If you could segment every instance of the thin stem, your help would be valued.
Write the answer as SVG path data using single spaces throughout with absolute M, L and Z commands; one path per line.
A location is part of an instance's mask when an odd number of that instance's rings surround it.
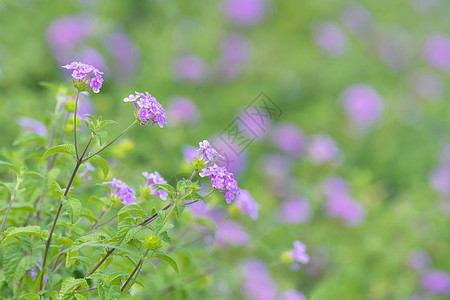
M 0 234 L 2 233 L 3 229 L 10 211 L 14 198 L 15 198 L 13 194 L 11 194 L 10 201 L 4 218 L 2 222 L 2 224 L 0 230 Z M 19 176 L 17 179 L 17 182 L 15 186 L 15 190 L 18 190 L 19 186 L 21 182 L 21 178 Z
M 92 291 L 98 289 L 98 287 L 94 287 L 89 289 L 78 291 L 76 292 L 79 293 L 80 293 Z
M 137 123 L 137 120 L 136 120 L 132 123 L 124 130 L 110 142 L 105 146 L 103 147 L 99 150 L 93 154 L 89 156 L 83 160 L 81 161 L 83 162 L 87 161 L 94 156 L 98 154 L 104 150 L 112 144 L 119 138 L 134 125 Z
M 125 289 L 134 276 L 134 275 L 141 267 L 143 263 L 143 257 L 136 266 L 124 284 L 121 289 L 122 294 L 123 293 Z M 148 248 L 145 254 L 144 253 L 144 258 L 146 257 L 149 251 L 149 249 Z
M 51 241 L 52 236 L 58 219 L 63 205 L 61 201 L 51 229 L 49 233 L 49 236 L 47 241 L 43 259 L 42 269 L 40 279 L 40 286 L 38 291 L 42 290 L 43 286 L 43 281 L 45 269 L 47 261 L 48 252 L 50 247 Z M 90 145 L 91 142 L 93 138 L 93 135 L 91 135 L 90 139 L 87 144 L 81 156 L 78 160 L 68 184 L 65 191 L 64 196 L 65 197 L 66 197 L 68 193 L 76 175 L 79 168 L 82 163 L 82 159 Z
M 96 271 L 106 260 L 115 250 L 115 248 L 111 248 L 100 261 L 85 275 L 84 279 L 86 279 Z M 75 291 L 82 285 L 78 285 L 72 290 Z
M 77 106 L 80 92 L 78 91 L 77 90 L 77 94 L 75 102 L 74 120 L 74 125 L 73 129 L 74 137 L 74 143 L 76 154 L 77 160 L 80 160 L 78 152 L 77 142 L 76 125 Z
M 86 235 L 90 234 L 94 229 L 95 231 L 95 229 L 103 218 L 109 211 L 111 209 L 104 209 L 104 207 L 97 221 L 96 222 L 89 230 L 86 234 Z

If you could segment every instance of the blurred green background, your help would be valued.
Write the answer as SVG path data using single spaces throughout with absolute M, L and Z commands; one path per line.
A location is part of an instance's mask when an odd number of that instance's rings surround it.
M 392 1 L 210 1 L 157 0 L 153 1 L 109 1 L 99 0 L 61 1 L 1 0 L 0 6 L 0 140 L 2 147 L 8 147 L 21 130 L 17 120 L 23 116 L 44 120 L 55 105 L 54 95 L 39 82 L 70 82 L 60 66 L 84 58 L 105 72 L 102 91 L 90 96 L 96 113 L 120 123 L 110 130 L 118 132 L 133 121 L 133 108 L 121 100 L 134 91 L 149 91 L 167 110 L 177 97 L 190 99 L 198 111 L 196 119 L 183 120 L 183 113 L 174 112 L 166 127 L 134 127 L 128 135 L 135 148 L 115 160 L 112 176 L 136 182 L 141 180 L 141 170 L 157 170 L 168 180 L 185 171 L 182 148 L 216 136 L 225 129 L 260 92 L 265 92 L 284 112 L 263 129 L 265 135 L 249 145 L 237 176 L 239 186 L 249 191 L 260 207 L 258 220 L 236 214 L 233 208 L 220 204 L 250 237 L 246 245 L 211 247 L 201 241 L 175 253 L 180 259 L 195 255 L 195 267 L 210 265 L 215 271 L 198 281 L 187 283 L 182 280 L 197 272 L 187 261 L 176 289 L 160 297 L 172 300 L 189 296 L 202 299 L 281 299 L 284 290 L 296 289 L 308 299 L 410 299 L 450 299 L 450 275 L 443 275 L 444 292 L 437 292 L 424 283 L 427 275 L 434 270 L 450 272 L 450 174 L 446 178 L 448 162 L 444 156 L 449 141 L 450 107 L 447 101 L 450 66 L 449 3 L 445 1 L 396 0 Z M 351 196 L 364 207 L 365 217 L 354 226 L 347 226 L 343 220 L 327 217 L 323 180 L 337 175 L 347 181 Z M 250 258 L 262 260 L 278 288 L 275 297 L 246 294 L 242 276 L 242 263 Z M 308 157 L 309 137 L 317 133 L 328 133 L 340 150 L 340 160 L 335 163 L 316 163 Z M 345 109 L 345 90 L 357 84 L 369 85 L 382 108 L 377 115 L 364 100 L 356 111 L 363 119 L 358 121 Z M 306 198 L 312 210 L 310 218 L 295 224 L 283 224 L 279 218 L 280 207 L 285 200 L 297 196 Z M 306 144 L 298 154 L 286 153 L 276 145 L 278 124 L 291 124 L 301 131 Z M 308 246 L 307 252 L 317 264 L 308 270 L 308 264 L 295 271 L 281 261 L 283 252 L 291 249 L 293 240 L 300 240 Z M 283 156 L 290 168 L 280 181 L 282 194 L 270 185 L 276 181 L 264 165 L 265 159 L 272 154 Z M 147 288 L 135 288 L 138 299 L 149 299 L 165 289 L 164 278 L 149 274 L 144 280 Z M 410 256 L 418 250 L 426 254 L 426 266 L 412 268 Z M 55 22 L 74 17 L 75 27 Z M 440 184 L 432 184 L 435 170 Z M 226 40 L 230 36 L 238 37 L 235 44 Z M 117 32 L 127 40 L 112 39 Z

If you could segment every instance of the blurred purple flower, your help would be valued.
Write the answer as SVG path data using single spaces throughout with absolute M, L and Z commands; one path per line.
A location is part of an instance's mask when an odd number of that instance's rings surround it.
M 196 104 L 191 100 L 187 98 L 177 97 L 169 100 L 167 111 L 167 115 L 170 120 L 170 124 L 174 126 L 180 125 L 191 124 L 197 122 L 199 118 L 199 112 Z
M 41 122 L 35 119 L 28 117 L 20 117 L 18 123 L 22 130 L 26 132 L 33 132 L 41 136 L 42 137 L 46 137 L 47 133 L 47 129 L 45 125 Z
M 430 292 L 440 294 L 446 295 L 450 295 L 450 274 L 446 272 L 442 271 L 434 270 L 425 275 L 425 276 L 422 280 L 422 286 L 427 290 Z
M 307 200 L 301 197 L 295 197 L 297 198 L 292 198 L 285 201 L 281 204 L 279 214 L 279 219 L 280 223 L 289 224 L 296 224 L 303 223 L 307 221 L 311 218 L 311 208 Z
M 79 98 L 77 110 L 77 116 L 79 116 L 85 118 L 83 119 L 88 119 L 87 117 L 83 117 L 85 115 L 94 115 L 95 112 L 93 104 L 88 92 L 81 92 Z
M 226 16 L 235 23 L 241 25 L 254 25 L 260 22 L 264 17 L 267 4 L 267 0 L 224 0 L 224 7 Z
M 438 75 L 430 72 L 424 71 L 420 71 L 412 74 L 410 80 L 410 86 L 413 91 L 420 97 L 426 99 L 432 99 L 441 97 L 444 94 L 445 84 L 442 78 Z
M 121 204 L 127 205 L 131 204 L 135 204 L 136 200 L 135 193 L 133 189 L 132 189 L 121 180 L 119 179 L 113 178 L 112 181 L 103 182 L 103 184 L 111 186 L 110 187 L 110 195 L 111 197 L 123 200 Z
M 80 51 L 80 53 L 73 56 L 77 59 L 76 60 L 85 62 L 87 64 L 94 65 L 108 74 L 109 72 L 109 68 L 105 60 L 100 52 L 93 48 L 89 47 L 83 47 Z
M 134 42 L 123 32 L 114 32 L 106 37 L 104 42 L 106 47 L 115 59 L 116 62 L 115 71 L 117 79 L 120 80 L 124 77 L 131 76 L 136 68 L 137 64 L 139 60 L 139 55 L 138 50 Z
M 347 195 L 349 192 L 349 188 L 347 183 L 343 178 L 339 177 L 331 177 L 324 179 L 322 183 L 322 186 L 327 196 L 328 197 L 332 197 L 336 195 L 343 195 L 341 194 Z
M 250 240 L 248 234 L 243 230 L 241 225 L 235 222 L 229 221 L 225 221 L 218 224 L 217 223 L 217 227 L 214 241 L 220 246 L 237 246 L 244 245 L 248 244 Z
M 39 269 L 39 271 L 42 271 L 42 266 L 43 260 L 41 257 L 38 259 L 38 263 L 36 263 L 36 267 L 35 267 L 32 269 L 27 271 L 26 273 L 30 275 L 33 281 L 36 281 L 38 275 L 37 269 Z M 48 278 L 46 277 L 48 276 L 44 275 L 43 280 L 43 282 L 46 282 Z
M 320 134 L 315 134 L 311 136 L 308 145 L 308 151 L 310 160 L 318 164 L 329 162 L 337 162 L 340 155 L 340 151 L 335 142 L 328 134 L 322 133 L 318 133 Z
M 205 77 L 207 72 L 207 66 L 204 60 L 200 56 L 192 55 L 185 55 L 177 58 L 173 61 L 172 66 L 172 72 L 175 79 L 183 81 L 185 80 L 187 81 L 198 82 L 202 81 Z
M 219 75 L 221 79 L 226 80 L 230 80 L 238 76 L 249 61 L 250 53 L 250 41 L 244 36 L 240 34 L 234 33 L 230 33 L 225 36 L 222 41 L 221 50 L 221 54 L 218 63 Z
M 306 300 L 305 296 L 302 293 L 295 290 L 286 290 L 288 291 L 284 291 L 277 299 L 278 300 Z
M 241 189 L 240 190 L 240 194 L 236 196 L 235 203 L 236 206 L 238 207 L 242 214 L 246 214 L 250 215 L 251 218 L 255 220 L 258 218 L 258 211 L 260 207 L 259 205 L 250 194 L 247 190 Z
M 276 283 L 270 276 L 266 267 L 263 262 L 256 259 L 248 260 L 242 263 L 242 270 L 244 277 L 244 283 L 242 287 L 243 293 L 248 299 L 261 300 L 274 300 L 276 299 L 278 287 Z
M 366 84 L 353 84 L 343 91 L 341 95 L 342 103 L 345 112 L 352 122 L 358 126 L 365 128 L 371 126 L 375 122 L 380 119 L 383 112 L 383 103 L 379 94 L 374 88 Z
M 297 157 L 302 155 L 306 149 L 306 142 L 303 134 L 300 128 L 295 125 L 291 123 L 284 122 L 272 129 L 271 133 L 271 137 L 273 144 L 286 153 L 292 156 Z
M 81 174 L 79 174 L 82 178 L 86 180 L 90 180 L 91 179 L 91 175 L 87 174 L 90 172 L 94 172 L 95 171 L 95 167 L 89 162 L 86 162 L 86 166 L 84 170 L 79 173 Z
M 411 7 L 413 7 L 416 11 L 426 13 L 430 12 L 437 8 L 441 4 L 441 0 L 429 0 L 425 1 L 421 0 L 409 0 L 408 2 L 410 3 Z
M 56 56 L 60 59 L 67 53 L 72 51 L 75 46 L 86 39 L 91 33 L 90 25 L 87 19 L 82 17 L 74 16 L 66 16 L 55 20 L 51 23 L 47 31 L 47 40 L 52 50 Z
M 194 147 L 195 146 L 185 145 L 187 146 L 183 146 L 182 150 L 184 158 L 186 161 L 191 162 L 198 157 L 199 157 L 198 148 Z
M 194 218 L 202 218 L 206 216 L 208 211 L 207 205 L 206 203 L 202 201 L 198 201 L 186 207 L 188 208 L 192 211 Z
M 336 24 L 331 22 L 326 21 L 320 23 L 314 27 L 313 32 L 314 38 L 316 43 L 328 56 L 333 57 L 337 57 L 341 55 L 345 52 L 347 45 L 347 40 L 344 34 L 341 30 Z
M 428 254 L 423 250 L 417 250 L 417 249 L 410 252 L 407 257 L 407 262 L 409 266 L 410 267 L 416 270 L 421 271 L 427 269 L 430 264 L 431 260 Z
M 371 29 L 373 20 L 372 21 L 372 16 L 370 12 L 360 3 L 355 1 L 351 1 L 346 4 L 341 13 L 341 20 L 350 32 L 356 35 L 363 35 L 368 33 Z
M 236 175 L 240 174 L 246 167 L 247 151 L 242 149 L 239 145 L 237 140 L 234 141 L 222 135 L 220 137 L 216 137 L 212 139 L 212 143 L 213 147 L 217 150 L 221 157 L 217 161 L 217 165 L 224 167 L 231 172 Z
M 297 240 L 295 240 L 293 244 L 294 246 L 294 248 L 291 253 L 294 260 L 294 261 L 299 262 L 303 264 L 307 264 L 308 263 L 310 259 L 308 255 L 306 253 L 306 249 L 307 247 L 301 242 Z
M 275 177 L 280 179 L 283 178 L 287 177 L 290 171 L 291 165 L 290 159 L 285 156 L 276 154 L 269 154 L 265 156 L 264 156 L 261 164 L 265 174 L 270 177 Z
M 268 132 L 272 125 L 270 118 L 260 107 L 256 106 L 250 106 L 245 109 L 239 116 L 237 123 L 239 129 L 242 134 L 251 139 L 257 140 L 265 136 L 267 132 Z
M 147 179 L 146 186 L 144 186 L 150 190 L 150 194 L 154 194 L 159 196 L 162 200 L 166 200 L 168 195 L 168 193 L 164 190 L 158 187 L 156 184 L 167 184 L 167 181 L 159 174 L 160 173 L 156 171 L 152 173 L 144 172 L 142 172 L 142 175 Z
M 376 38 L 376 43 L 375 48 L 382 60 L 387 64 L 394 70 L 399 71 L 406 69 L 409 65 L 414 55 L 412 42 L 413 40 L 409 33 L 401 29 L 397 29 L 390 27 L 386 30 L 380 31 Z
M 450 39 L 445 35 L 440 33 L 436 33 L 429 36 L 426 40 L 424 45 L 423 54 L 426 61 L 433 66 L 439 69 L 444 70 L 450 70 Z
M 445 195 L 450 195 L 450 166 L 446 165 L 441 165 L 432 171 L 430 175 L 430 182 L 433 187 L 436 191 L 441 193 Z

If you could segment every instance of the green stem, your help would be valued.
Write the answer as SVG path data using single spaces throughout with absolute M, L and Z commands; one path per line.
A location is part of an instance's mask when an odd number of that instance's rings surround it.
M 10 211 L 14 198 L 15 198 L 13 194 L 11 194 L 10 201 L 4 218 L 2 222 L 0 230 L 0 234 L 2 233 L 3 229 Z M 19 176 L 17 179 L 17 182 L 15 186 L 15 190 L 17 191 L 22 180 Z
M 76 118 L 77 112 L 77 108 L 79 96 L 80 92 L 78 90 L 75 102 L 76 100 L 75 104 L 74 119 L 74 126 L 73 130 L 74 136 L 74 143 L 76 154 L 77 160 L 80 160 L 78 152 L 77 141 L 77 135 L 76 130 L 77 132 L 76 123 L 77 119 Z
M 142 266 L 143 262 L 143 257 L 136 266 L 124 284 L 121 289 L 122 294 L 123 293 L 125 289 L 134 276 L 135 273 L 139 271 Z M 148 248 L 145 254 L 144 253 L 144 258 L 146 257 L 149 251 L 149 249 Z

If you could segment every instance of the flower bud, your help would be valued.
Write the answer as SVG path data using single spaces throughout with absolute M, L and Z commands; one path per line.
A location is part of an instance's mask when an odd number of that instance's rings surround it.
M 150 234 L 146 239 L 144 245 L 147 249 L 152 250 L 157 250 L 161 247 L 161 243 L 162 239 L 157 237 L 154 234 Z
M 198 157 L 199 158 L 194 159 L 192 163 L 193 168 L 197 171 L 201 171 L 204 167 L 205 169 L 206 163 L 202 158 Z

